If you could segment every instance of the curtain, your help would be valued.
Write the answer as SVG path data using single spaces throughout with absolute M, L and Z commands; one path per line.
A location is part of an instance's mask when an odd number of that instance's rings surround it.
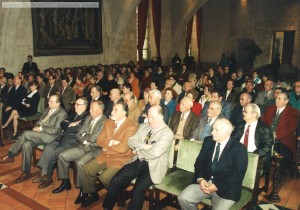
M 138 42 L 137 46 L 139 59 L 139 62 L 142 66 L 143 56 L 143 47 L 145 39 L 146 29 L 147 20 L 148 4 L 148 0 L 141 0 L 141 1 L 138 7 Z
M 157 51 L 157 56 L 160 56 L 160 50 L 161 26 L 161 0 L 152 0 L 152 14 L 153 18 L 154 34 L 155 40 Z
M 201 8 L 197 11 L 196 16 L 196 23 L 197 39 L 198 55 L 197 62 L 199 71 L 200 69 L 201 71 L 201 44 L 202 28 L 202 8 Z
M 192 30 L 193 22 L 193 16 L 190 21 L 188 23 L 186 27 L 186 43 L 185 56 L 188 56 L 188 52 L 191 41 Z

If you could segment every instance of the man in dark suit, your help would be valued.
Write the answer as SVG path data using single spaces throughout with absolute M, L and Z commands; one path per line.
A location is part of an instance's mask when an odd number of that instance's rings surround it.
M 49 100 L 50 96 L 54 95 L 55 94 L 62 92 L 60 91 L 61 89 L 60 85 L 56 83 L 56 77 L 52 75 L 50 75 L 48 81 L 48 85 L 47 83 L 45 92 L 46 96 L 46 99 L 45 97 L 46 101 L 45 106 L 47 105 L 47 101 Z
M 27 95 L 27 91 L 26 88 L 22 85 L 21 84 L 22 82 L 21 77 L 17 76 L 15 76 L 14 79 L 14 87 L 9 91 L 13 91 L 9 93 L 9 97 L 2 117 L 2 123 L 5 124 L 10 115 L 12 110 L 16 109 L 20 106 L 23 101 L 24 97 L 25 99 Z
M 6 77 L 2 77 L 0 80 L 0 99 L 3 103 L 3 99 L 7 98 L 7 95 L 9 87 L 8 87 L 7 83 L 7 79 Z
M 234 107 L 232 113 L 230 120 L 231 122 L 234 126 L 240 122 L 243 121 L 243 111 L 247 105 L 251 103 L 252 99 L 252 95 L 246 92 L 240 95 L 239 104 Z
M 102 131 L 104 123 L 107 118 L 103 113 L 104 108 L 104 104 L 100 101 L 94 101 L 90 106 L 90 115 L 85 121 L 83 126 L 80 130 L 76 135 L 76 140 L 80 142 L 78 146 L 65 151 L 59 154 L 58 163 L 58 179 L 62 180 L 61 185 L 57 188 L 53 190 L 53 193 L 61 193 L 64 189 L 68 190 L 71 189 L 71 185 L 69 177 L 69 166 L 71 161 L 76 161 L 77 173 L 76 181 L 75 186 L 81 189 L 83 180 L 82 181 L 83 166 L 88 162 L 97 156 L 98 156 L 101 151 L 101 149 L 97 146 L 96 141 L 99 134 Z
M 74 102 L 76 98 L 75 92 L 74 91 L 70 85 L 69 87 L 68 79 L 67 77 L 63 77 L 62 82 L 62 88 L 61 92 L 62 104 L 66 112 L 69 113 L 72 111 L 72 106 L 71 102 Z
M 87 115 L 86 109 L 88 104 L 87 100 L 83 98 L 79 98 L 75 104 L 75 113 L 70 114 L 66 120 L 62 121 L 60 125 L 63 131 L 63 135 L 54 141 L 46 145 L 44 149 L 41 157 L 37 165 L 42 169 L 40 176 L 39 176 L 32 181 L 34 183 L 41 183 L 38 188 L 45 188 L 49 186 L 49 185 L 53 183 L 52 176 L 55 164 L 59 154 L 64 151 L 74 147 L 78 146 L 79 142 L 76 140 L 75 136 L 82 126 L 85 119 Z
M 210 136 L 211 134 L 212 126 L 215 121 L 219 118 L 223 117 L 221 113 L 222 109 L 222 105 L 218 102 L 211 102 L 209 106 L 207 111 L 207 115 L 204 116 L 200 118 L 198 125 L 193 131 L 191 137 L 192 140 L 201 141 L 203 141 L 205 137 Z
M 186 96 L 187 92 L 188 91 L 192 89 L 191 84 L 190 82 L 186 81 L 183 85 L 183 90 L 178 96 L 178 102 L 180 102 L 182 98 Z
M 113 109 L 113 106 L 119 101 L 123 102 L 123 98 L 121 98 L 121 93 L 120 89 L 115 89 L 117 88 L 110 90 L 110 94 L 109 96 L 110 100 L 107 104 L 107 106 L 104 113 L 107 118 L 109 118 L 110 115 Z
M 226 86 L 227 88 L 225 93 L 224 94 L 224 101 L 229 102 L 235 104 L 236 104 L 237 100 L 237 97 L 238 93 L 236 89 L 234 87 L 234 81 L 231 79 L 230 78 L 227 82 Z
M 138 121 L 140 124 L 148 122 L 148 117 L 147 119 L 148 113 L 148 112 L 151 106 L 157 105 L 161 106 L 163 110 L 164 120 L 164 121 L 167 125 L 169 121 L 169 111 L 166 105 L 162 102 L 161 101 L 161 92 L 158 90 L 151 90 L 149 93 L 149 103 L 147 104 L 146 105 L 145 109 L 142 114 L 139 118 Z
M 262 118 L 262 121 L 266 122 L 270 126 L 275 138 L 274 147 L 275 151 L 283 156 L 280 160 L 280 166 L 281 174 L 284 174 L 296 156 L 296 146 L 297 138 L 295 134 L 298 125 L 299 115 L 299 111 L 291 106 L 288 106 L 289 100 L 288 92 L 282 92 L 278 94 L 275 102 L 276 106 L 267 106 L 265 114 Z
M 32 61 L 33 57 L 30 55 L 28 55 L 27 58 L 28 62 L 26 62 L 23 64 L 22 73 L 27 77 L 30 73 L 34 73 L 32 74 L 37 75 L 39 72 L 38 68 L 37 63 L 36 63 Z
M 221 103 L 222 107 L 222 111 L 221 113 L 225 118 L 230 119 L 232 111 L 232 104 L 223 100 L 223 96 L 220 90 L 216 89 L 212 91 L 211 102 L 217 102 Z M 209 102 L 206 102 L 203 108 L 201 113 L 201 117 L 205 116 L 207 114 L 207 110 L 209 105 Z
M 30 178 L 31 178 L 30 169 L 31 169 L 32 149 L 39 145 L 45 145 L 53 141 L 58 138 L 61 134 L 61 130 L 60 123 L 67 118 L 67 114 L 60 106 L 60 95 L 54 95 L 50 97 L 48 104 L 49 104 L 49 108 L 46 109 L 39 120 L 36 123 L 32 131 L 25 131 L 18 140 L 9 150 L 8 154 L 0 160 L 0 163 L 8 163 L 14 162 L 14 158 L 18 155 L 19 152 L 22 148 L 22 170 L 23 172 L 21 176 L 14 181 L 17 183 L 22 182 Z
M 271 149 L 273 145 L 273 135 L 269 126 L 265 123 L 260 120 L 261 112 L 259 106 L 253 103 L 249 103 L 245 108 L 243 112 L 243 118 L 244 120 L 237 124 L 232 134 L 232 137 L 241 142 L 246 147 L 248 152 L 258 153 L 260 158 L 263 162 L 264 170 L 269 170 L 269 164 L 271 156 Z
M 91 98 L 90 103 L 94 102 L 95 101 L 102 101 L 104 103 L 105 107 L 104 114 L 105 112 L 105 111 L 107 108 L 108 101 L 104 98 L 103 98 L 101 94 L 102 92 L 102 90 L 100 86 L 95 86 L 91 88 L 91 94 L 90 92 Z
M 112 178 L 132 157 L 132 151 L 128 145 L 128 138 L 132 136 L 136 131 L 137 127 L 126 116 L 128 113 L 128 107 L 125 102 L 117 102 L 117 104 L 115 105 L 111 114 L 111 118 L 105 122 L 104 127 L 97 139 L 97 145 L 102 148 L 103 152 L 99 156 L 92 160 L 84 166 L 83 188 L 75 202 L 77 204 L 81 202 L 81 206 L 84 207 L 89 206 L 93 202 L 99 200 L 99 196 L 97 192 L 96 175 L 99 171 L 103 171 L 99 177 L 99 179 L 104 186 L 108 189 Z
M 248 161 L 248 156 L 246 148 L 241 143 L 230 137 L 233 127 L 231 123 L 226 118 L 220 118 L 214 123 L 213 127 L 212 136 L 206 137 L 199 155 L 196 160 L 195 165 L 195 172 L 192 184 L 185 188 L 178 197 L 178 199 L 181 209 L 186 210 L 197 210 L 197 203 L 205 198 L 212 197 L 212 209 L 229 209 L 234 203 L 240 199 L 241 195 L 242 182 L 247 169 Z
M 185 97 L 181 100 L 180 105 L 180 111 L 173 113 L 169 126 L 175 135 L 174 138 L 177 139 L 190 139 L 193 131 L 194 131 L 198 124 L 198 116 L 192 112 L 191 113 L 191 109 L 193 106 L 193 102 L 190 98 L 186 97 Z

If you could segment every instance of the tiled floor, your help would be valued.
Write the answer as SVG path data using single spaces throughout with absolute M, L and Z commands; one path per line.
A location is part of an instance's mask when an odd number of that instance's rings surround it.
M 20 210 L 35 209 L 40 210 L 47 209 L 56 210 L 87 209 L 102 209 L 101 204 L 103 201 L 106 193 L 105 189 L 99 192 L 100 200 L 88 208 L 80 208 L 80 206 L 74 204 L 74 201 L 77 196 L 79 191 L 73 187 L 71 191 L 65 191 L 59 194 L 52 194 L 52 189 L 60 185 L 60 181 L 56 181 L 56 175 L 53 176 L 55 183 L 47 188 L 45 189 L 37 189 L 38 184 L 34 184 L 31 180 L 27 180 L 26 182 L 15 184 L 14 181 L 21 173 L 20 169 L 21 159 L 21 154 L 16 159 L 14 163 L 0 165 L 0 182 L 8 186 L 6 188 L 0 191 L 0 210 L 6 210 L 15 209 Z M 279 195 L 281 198 L 281 202 L 275 204 L 294 210 L 300 209 L 300 179 L 292 179 L 288 177 L 284 179 L 284 184 L 280 187 Z M 12 142 L 5 141 L 6 146 L 0 148 L 0 156 L 6 154 Z M 39 172 L 39 169 L 32 167 L 32 174 L 36 176 Z M 259 200 L 267 201 L 265 198 L 265 193 L 261 193 Z M 171 206 L 164 209 L 167 210 L 172 210 Z M 147 209 L 147 202 L 145 202 L 144 209 Z M 115 209 L 127 209 L 125 208 L 120 208 L 116 207 Z M 270 187 L 268 194 L 271 190 Z

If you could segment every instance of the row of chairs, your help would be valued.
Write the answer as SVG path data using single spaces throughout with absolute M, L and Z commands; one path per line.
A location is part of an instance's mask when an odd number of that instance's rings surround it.
M 194 174 L 194 164 L 202 147 L 202 143 L 186 140 L 181 140 L 179 143 L 179 148 L 175 165 L 175 169 L 173 164 L 174 156 L 174 147 L 175 141 L 174 139 L 169 155 L 169 172 L 160 184 L 151 186 L 146 193 L 147 194 L 146 198 L 149 202 L 149 209 L 161 209 L 166 206 L 171 206 L 180 209 L 177 201 L 177 197 L 182 191 L 185 188 L 192 183 L 192 179 Z M 256 200 L 258 190 L 257 190 L 260 174 L 258 170 L 259 156 L 258 154 L 248 153 L 248 166 L 242 185 L 242 190 L 241 199 L 235 203 L 231 210 L 241 209 L 246 206 L 250 209 L 252 209 L 257 199 Z M 125 190 L 122 194 L 119 205 L 125 206 L 125 200 L 130 198 L 131 192 Z M 201 202 L 205 205 L 211 206 L 211 199 L 205 199 Z M 166 196 L 161 196 L 162 191 Z M 135 180 L 130 184 L 133 185 Z

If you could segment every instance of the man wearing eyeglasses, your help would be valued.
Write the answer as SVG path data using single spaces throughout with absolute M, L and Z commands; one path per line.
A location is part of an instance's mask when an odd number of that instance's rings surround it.
M 97 139 L 97 145 L 102 148 L 102 152 L 99 156 L 92 160 L 84 166 L 83 179 L 83 187 L 78 197 L 75 201 L 75 204 L 81 204 L 82 208 L 90 205 L 95 201 L 99 200 L 99 196 L 97 192 L 96 173 L 101 172 L 99 179 L 102 184 L 107 188 L 109 188 L 110 182 L 113 177 L 132 157 L 132 151 L 128 145 L 128 140 L 136 131 L 137 126 L 133 124 L 127 116 L 128 112 L 128 105 L 124 102 L 117 102 L 114 106 L 111 115 L 111 119 L 109 119 L 105 122 L 103 130 L 100 134 Z
M 69 170 L 70 162 L 76 161 L 76 167 L 77 173 L 75 185 L 78 189 L 82 187 L 82 181 L 83 166 L 88 162 L 99 155 L 102 149 L 98 147 L 96 143 L 97 138 L 103 128 L 106 117 L 103 113 L 104 108 L 104 104 L 100 101 L 94 101 L 90 106 L 90 116 L 87 117 L 82 127 L 76 135 L 75 137 L 78 142 L 80 142 L 78 146 L 67 150 L 59 154 L 57 163 L 58 167 L 58 174 L 57 178 L 62 181 L 61 185 L 57 188 L 52 191 L 54 193 L 60 193 L 65 190 L 71 190 L 71 185 L 69 177 Z
M 142 209 L 145 195 L 145 190 L 149 188 L 152 185 L 161 183 L 167 172 L 168 168 L 168 155 L 173 139 L 174 135 L 172 131 L 164 122 L 163 108 L 158 105 L 153 105 L 149 110 L 147 117 L 148 117 L 149 122 L 140 125 L 138 131 L 133 136 L 128 139 L 128 146 L 133 150 L 134 156 L 130 162 L 122 167 L 112 179 L 110 183 L 109 189 L 103 204 L 103 209 L 113 209 L 119 195 L 124 187 L 128 185 L 135 177 L 138 181 L 135 183 L 132 197 L 128 207 L 128 209 Z
M 77 133 L 81 128 L 85 119 L 88 114 L 86 111 L 88 103 L 86 99 L 80 97 L 75 104 L 75 113 L 71 114 L 67 119 L 60 123 L 60 125 L 63 131 L 63 135 L 47 145 L 44 149 L 41 157 L 39 160 L 38 165 L 42 170 L 39 176 L 32 180 L 33 183 L 40 183 L 38 188 L 45 188 L 49 186 L 49 185 L 53 183 L 52 176 L 55 164 L 59 154 L 64 151 L 74 147 L 78 146 L 79 144 L 75 137 Z

